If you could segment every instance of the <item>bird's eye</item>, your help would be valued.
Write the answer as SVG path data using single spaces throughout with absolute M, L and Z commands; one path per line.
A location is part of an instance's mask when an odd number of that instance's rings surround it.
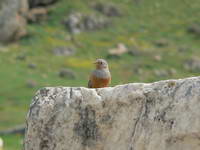
M 103 64 L 101 61 L 100 64 Z

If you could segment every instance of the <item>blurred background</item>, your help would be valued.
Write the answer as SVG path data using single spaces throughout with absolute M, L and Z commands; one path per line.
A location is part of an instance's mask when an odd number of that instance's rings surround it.
M 91 71 L 94 67 L 92 63 L 96 58 L 105 58 L 109 63 L 112 76 L 112 82 L 111 86 L 133 82 L 152 82 L 167 79 L 175 79 L 195 76 L 199 76 L 200 70 L 200 1 L 196 0 L 93 0 L 0 0 L 0 89 L 0 136 L 4 142 L 4 150 L 21 150 L 23 143 L 23 131 L 26 116 L 32 98 L 37 90 L 42 87 L 49 86 L 87 86 L 88 77 Z

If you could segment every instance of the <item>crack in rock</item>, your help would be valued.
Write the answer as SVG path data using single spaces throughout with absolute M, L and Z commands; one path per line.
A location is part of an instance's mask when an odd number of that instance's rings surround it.
M 92 106 L 89 105 L 84 108 L 81 108 L 79 114 L 80 118 L 78 122 L 74 124 L 74 129 L 73 129 L 76 134 L 80 137 L 82 141 L 81 144 L 84 146 L 90 146 L 94 145 L 97 140 L 99 136 L 98 127 L 96 121 L 96 113 Z

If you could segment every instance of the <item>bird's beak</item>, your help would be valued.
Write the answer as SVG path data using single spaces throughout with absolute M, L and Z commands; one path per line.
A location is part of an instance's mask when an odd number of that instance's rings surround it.
M 93 63 L 93 64 L 97 64 L 97 61 L 96 61 L 94 62 Z

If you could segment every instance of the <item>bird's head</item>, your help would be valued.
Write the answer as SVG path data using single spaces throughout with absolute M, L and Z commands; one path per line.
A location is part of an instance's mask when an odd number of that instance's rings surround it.
M 106 60 L 102 59 L 98 59 L 93 63 L 95 64 L 97 69 L 104 69 L 108 68 L 108 64 Z

